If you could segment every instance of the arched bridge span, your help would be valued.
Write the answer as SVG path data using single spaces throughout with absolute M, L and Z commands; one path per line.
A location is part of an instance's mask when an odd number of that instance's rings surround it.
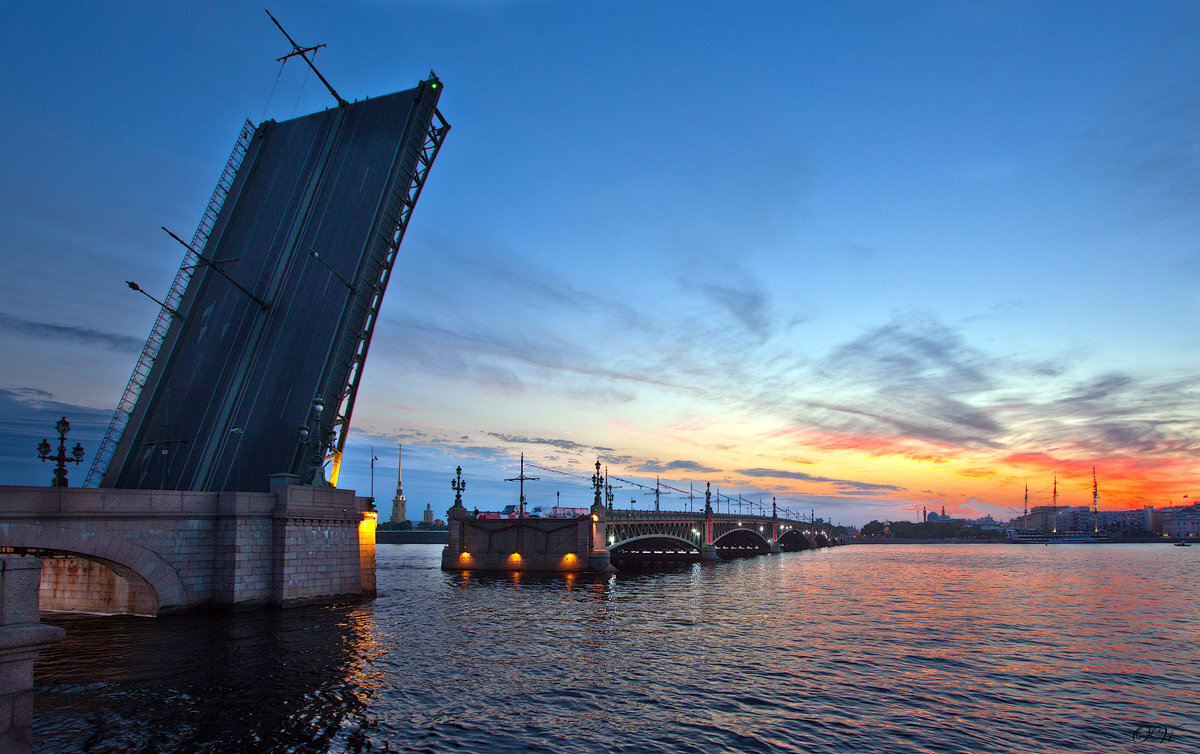
M 703 513 L 607 510 L 605 514 L 606 539 L 604 543 L 617 567 L 646 563 L 730 559 L 774 552 L 793 551 L 828 546 L 835 542 L 831 532 L 821 525 L 772 517 L 731 514 L 712 514 L 711 518 Z
M 371 594 L 375 591 L 374 518 L 367 501 L 349 490 L 282 484 L 269 493 L 160 491 L 83 488 L 0 487 L 0 553 L 38 557 L 43 563 L 40 600 L 43 608 L 154 615 L 211 607 L 243 608 L 325 602 Z

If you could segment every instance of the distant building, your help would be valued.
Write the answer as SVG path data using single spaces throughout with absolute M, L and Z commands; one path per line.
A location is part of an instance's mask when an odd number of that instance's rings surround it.
M 1188 506 L 1173 506 L 1159 510 L 1161 520 L 1161 533 L 1169 537 L 1192 538 L 1200 537 L 1200 504 L 1195 504 Z
M 427 525 L 432 525 L 434 521 L 434 515 L 431 509 L 431 504 L 427 501 L 427 506 L 423 514 L 423 522 Z
M 403 493 L 402 484 L 402 445 L 398 450 L 398 475 L 396 491 L 393 501 L 392 513 L 389 521 L 392 523 L 399 523 L 407 521 L 406 514 L 406 500 Z
M 1020 516 L 1013 519 L 1011 524 L 1014 529 L 1050 532 L 1055 531 L 1080 530 L 1092 530 L 1091 510 L 1086 506 L 1035 506 L 1030 511 L 1028 515 Z
M 943 509 L 943 513 L 939 515 L 937 512 L 931 512 L 926 514 L 926 522 L 937 523 L 942 523 L 954 521 L 966 521 L 962 518 L 956 518 L 944 513 L 944 506 Z
M 1097 513 L 1099 529 L 1103 531 L 1135 533 L 1139 532 L 1162 533 L 1162 519 L 1161 512 L 1156 510 L 1152 505 L 1141 509 L 1117 510 L 1102 510 Z

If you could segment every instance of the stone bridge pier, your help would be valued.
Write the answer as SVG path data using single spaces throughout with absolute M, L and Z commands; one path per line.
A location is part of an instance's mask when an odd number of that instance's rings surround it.
M 153 615 L 208 608 L 244 609 L 329 602 L 370 596 L 375 594 L 375 517 L 368 500 L 350 490 L 289 484 L 296 478 L 281 474 L 268 493 L 135 490 L 100 488 L 0 487 L 0 553 L 36 557 L 43 562 L 40 590 L 41 609 Z
M 25 754 L 32 751 L 32 727 L 34 674 L 33 663 L 40 650 L 62 639 L 65 633 L 62 628 L 40 624 L 38 592 L 41 563 L 34 558 L 0 558 L 0 751 L 9 754 Z

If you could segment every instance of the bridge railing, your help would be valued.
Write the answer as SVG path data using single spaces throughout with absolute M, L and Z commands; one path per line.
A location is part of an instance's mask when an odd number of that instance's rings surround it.
M 610 521 L 685 520 L 696 521 L 705 519 L 704 512 L 629 510 L 614 509 L 606 512 L 606 518 Z M 776 521 L 772 516 L 729 513 L 714 513 L 714 520 L 725 522 L 733 521 L 738 522 L 769 523 Z M 829 525 L 820 523 L 814 524 L 809 521 L 778 518 L 779 524 L 787 527 L 807 529 L 814 528 L 821 531 L 827 530 Z

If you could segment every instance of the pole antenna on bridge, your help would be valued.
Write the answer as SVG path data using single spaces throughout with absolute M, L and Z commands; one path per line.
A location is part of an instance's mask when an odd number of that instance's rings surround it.
M 518 477 L 507 479 L 505 481 L 520 481 L 519 518 L 525 518 L 525 496 L 523 491 L 524 481 L 535 481 L 540 479 L 536 477 L 529 477 L 524 474 L 524 457 L 522 452 L 521 457 L 520 473 Z
M 193 269 L 203 266 L 208 267 L 228 281 L 244 294 L 252 300 L 264 311 L 268 311 L 272 307 L 234 279 L 217 265 L 224 264 L 222 263 L 239 261 L 238 259 L 216 260 L 205 256 L 170 230 L 163 226 L 159 226 L 171 237 L 190 251 L 195 253 L 200 263 L 189 268 Z
M 323 44 L 302 48 L 298 45 L 283 28 L 276 18 L 267 10 L 267 14 L 287 39 L 293 45 L 293 52 L 276 59 L 277 61 L 284 62 L 291 57 L 298 56 L 302 57 L 312 70 L 326 87 L 332 96 L 337 100 L 339 107 L 348 106 L 348 102 L 344 100 L 318 70 L 312 60 L 311 61 L 306 53 L 313 52 L 315 58 L 315 51 L 326 46 Z

